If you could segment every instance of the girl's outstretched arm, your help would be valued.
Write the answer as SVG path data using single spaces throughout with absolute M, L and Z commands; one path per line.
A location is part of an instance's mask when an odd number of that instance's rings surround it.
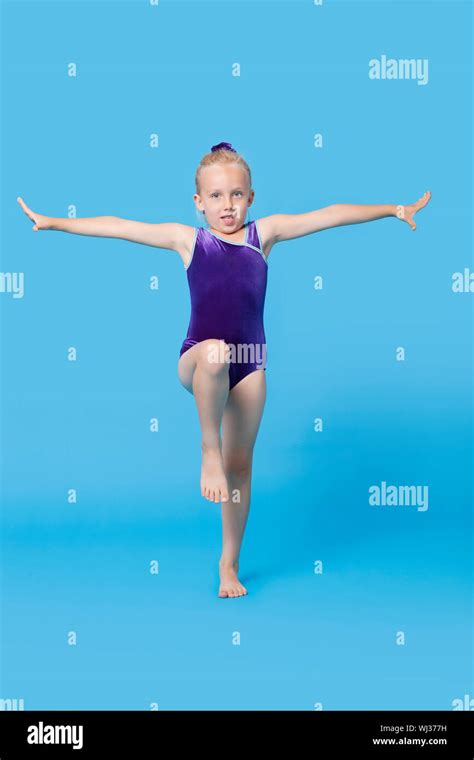
M 24 212 L 34 224 L 33 231 L 47 230 L 54 230 L 83 235 L 102 237 L 118 238 L 141 244 L 178 251 L 182 250 L 185 233 L 187 226 L 177 223 L 169 223 L 153 224 L 134 221 L 112 216 L 103 216 L 88 218 L 55 218 L 42 215 L 32 211 L 24 202 L 22 198 L 18 196 L 17 200 Z
M 265 222 L 271 237 L 277 242 L 307 235 L 315 232 L 334 227 L 372 221 L 386 217 L 393 216 L 407 222 L 414 231 L 417 227 L 413 219 L 414 215 L 429 202 L 432 193 L 428 190 L 416 203 L 404 206 L 392 204 L 382 205 L 359 205 L 337 204 L 306 213 L 293 215 L 276 214 L 265 218 Z

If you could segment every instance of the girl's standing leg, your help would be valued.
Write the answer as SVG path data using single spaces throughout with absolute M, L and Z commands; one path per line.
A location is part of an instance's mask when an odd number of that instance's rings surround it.
M 237 575 L 241 545 L 248 516 L 250 503 L 253 451 L 266 399 L 266 387 L 265 370 L 259 369 L 244 377 L 229 393 L 222 420 L 222 431 L 223 435 L 222 448 L 223 461 L 229 489 L 229 500 L 222 503 L 222 517 L 223 539 L 222 553 L 219 564 L 220 584 L 219 597 L 236 597 L 246 594 L 247 590 L 239 581 Z

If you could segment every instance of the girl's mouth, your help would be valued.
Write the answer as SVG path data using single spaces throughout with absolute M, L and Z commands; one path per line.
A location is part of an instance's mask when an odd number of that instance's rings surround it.
M 221 217 L 224 222 L 226 225 L 230 225 L 233 223 L 234 219 L 233 215 L 228 215 Z

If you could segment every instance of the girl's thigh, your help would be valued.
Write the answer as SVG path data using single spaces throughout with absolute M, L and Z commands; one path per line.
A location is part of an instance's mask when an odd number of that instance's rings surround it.
M 219 339 L 211 339 L 201 341 L 192 346 L 182 354 L 178 361 L 178 376 L 183 386 L 193 395 L 193 377 L 199 358 L 206 358 L 206 353 L 210 348 L 217 349 L 221 343 L 222 356 L 226 356 L 225 342 Z M 229 364 L 224 363 L 227 368 Z
M 193 377 L 199 354 L 199 343 L 184 352 L 178 360 L 178 376 L 183 386 L 193 395 L 192 385 Z
M 262 417 L 266 399 L 266 383 L 265 370 L 259 369 L 246 376 L 230 391 L 223 415 L 222 424 L 222 453 L 225 466 L 234 469 L 241 467 L 245 469 L 251 462 L 252 454 Z

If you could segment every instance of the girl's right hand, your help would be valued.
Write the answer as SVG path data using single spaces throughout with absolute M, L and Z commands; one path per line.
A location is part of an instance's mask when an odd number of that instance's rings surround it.
M 50 225 L 50 217 L 45 216 L 34 212 L 26 205 L 21 197 L 17 197 L 17 200 L 24 212 L 32 222 L 34 222 L 33 230 L 36 231 L 49 229 Z

